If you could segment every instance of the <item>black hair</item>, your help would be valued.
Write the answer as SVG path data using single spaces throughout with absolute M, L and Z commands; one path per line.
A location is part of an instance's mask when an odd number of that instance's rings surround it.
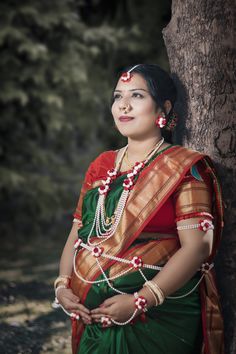
M 131 73 L 136 73 L 141 75 L 145 79 L 150 94 L 157 106 L 157 108 L 161 108 L 165 113 L 164 103 L 167 99 L 172 103 L 172 108 L 166 117 L 167 121 L 173 114 L 173 107 L 177 98 L 177 90 L 173 80 L 168 73 L 156 64 L 140 64 L 132 70 Z M 164 128 L 162 128 L 162 135 L 168 142 L 172 143 L 172 135 L 171 131 Z M 135 65 L 126 67 L 118 74 L 117 81 L 120 77 L 122 73 L 130 70 Z M 112 97 L 111 104 L 113 104 L 114 100 L 113 95 Z

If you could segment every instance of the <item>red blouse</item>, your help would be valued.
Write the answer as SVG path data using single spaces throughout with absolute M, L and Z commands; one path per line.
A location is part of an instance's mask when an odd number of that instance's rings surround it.
M 212 218 L 211 214 L 212 188 L 210 179 L 200 160 L 195 166 L 195 177 L 193 174 L 193 170 L 189 170 L 175 192 L 170 196 L 159 210 L 145 227 L 143 231 L 146 232 L 152 232 L 172 234 L 177 234 L 176 225 L 176 221 L 183 219 L 202 216 Z M 94 182 L 103 179 L 106 175 L 107 170 L 113 168 L 115 163 L 116 155 L 116 151 L 108 151 L 98 156 L 90 165 L 86 173 L 85 179 L 82 187 L 81 194 L 82 195 L 90 188 Z M 82 196 L 79 201 L 73 217 L 81 219 Z M 129 172 L 125 171 L 121 174 Z

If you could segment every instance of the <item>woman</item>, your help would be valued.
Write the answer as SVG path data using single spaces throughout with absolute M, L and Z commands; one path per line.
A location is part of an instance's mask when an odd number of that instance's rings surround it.
M 223 354 L 223 338 L 222 321 L 212 267 L 212 262 L 218 247 L 222 226 L 222 204 L 220 188 L 210 158 L 195 151 L 171 144 L 171 133 L 176 123 L 176 117 L 173 111 L 176 95 L 174 83 L 167 73 L 156 65 L 139 64 L 125 69 L 119 78 L 113 94 L 112 113 L 117 130 L 128 139 L 128 144 L 119 150 L 104 152 L 91 163 L 86 174 L 76 212 L 73 226 L 63 251 L 60 264 L 60 274 L 55 283 L 57 301 L 72 318 L 72 341 L 73 353 L 82 354 L 142 354 L 146 353 L 167 354 L 198 354 Z

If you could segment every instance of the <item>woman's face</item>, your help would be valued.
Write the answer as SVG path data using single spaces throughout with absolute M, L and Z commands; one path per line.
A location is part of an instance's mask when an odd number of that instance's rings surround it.
M 141 75 L 134 73 L 130 81 L 128 82 L 122 82 L 120 78 L 114 91 L 114 102 L 112 106 L 112 114 L 116 125 L 121 134 L 124 136 L 138 139 L 152 136 L 157 134 L 157 128 L 155 124 L 155 121 L 157 117 L 157 113 L 156 104 L 149 93 L 146 81 Z

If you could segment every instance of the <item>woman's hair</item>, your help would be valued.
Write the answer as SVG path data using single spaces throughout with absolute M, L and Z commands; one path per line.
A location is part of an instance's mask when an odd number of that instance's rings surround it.
M 150 94 L 157 106 L 157 108 L 161 108 L 165 112 L 164 106 L 164 102 L 168 100 L 172 103 L 172 108 L 166 116 L 168 122 L 169 118 L 173 115 L 173 107 L 175 103 L 177 96 L 177 91 L 173 80 L 167 72 L 155 64 L 138 64 L 130 73 L 136 73 L 141 75 L 145 79 Z M 164 128 L 162 128 L 162 134 L 167 142 L 172 142 L 172 135 L 171 131 Z M 120 77 L 122 73 L 130 70 L 133 66 L 128 66 L 123 69 L 118 75 L 117 82 Z M 114 100 L 112 95 L 111 103 L 113 104 Z

